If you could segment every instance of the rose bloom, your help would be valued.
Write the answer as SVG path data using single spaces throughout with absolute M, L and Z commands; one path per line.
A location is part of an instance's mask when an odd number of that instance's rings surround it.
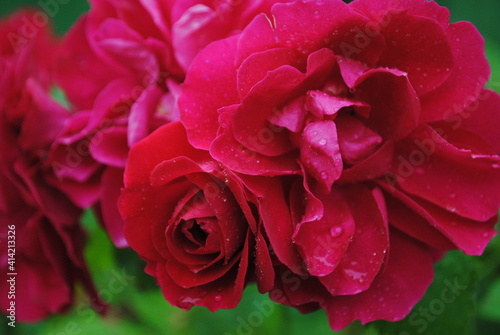
M 273 6 L 271 15 L 258 15 L 240 34 L 211 44 L 200 53 L 189 68 L 179 101 L 180 114 L 190 142 L 195 148 L 208 150 L 213 158 L 235 173 L 279 179 L 280 187 L 267 192 L 260 201 L 259 216 L 269 218 L 262 222 L 272 250 L 281 264 L 276 267 L 276 283 L 271 298 L 305 312 L 320 308 L 326 309 L 333 330 L 342 329 L 355 319 L 364 323 L 379 319 L 394 321 L 403 319 L 423 295 L 432 280 L 434 263 L 449 249 L 458 249 L 470 255 L 480 255 L 494 234 L 500 202 L 500 180 L 499 95 L 483 88 L 489 76 L 489 68 L 484 55 L 484 41 L 474 26 L 467 22 L 449 24 L 449 11 L 430 0 L 357 0 L 348 5 L 339 0 L 301 1 Z
M 51 144 L 70 116 L 69 112 L 51 99 L 49 93 L 51 81 L 50 56 L 55 50 L 56 44 L 49 28 L 35 25 L 37 18 L 47 18 L 42 12 L 21 11 L 0 22 L 0 152 L 0 236 L 2 243 L 0 254 L 0 304 L 2 312 L 11 315 L 13 301 L 16 321 L 35 322 L 51 314 L 64 312 L 73 304 L 75 283 L 81 283 L 91 298 L 95 308 L 104 312 L 104 306 L 97 296 L 83 257 L 84 234 L 78 223 L 81 212 L 58 187 L 59 183 L 46 157 Z M 7 283 L 11 273 L 16 273 L 14 282 Z
M 146 272 L 156 278 L 166 299 L 172 304 L 186 310 L 195 305 L 205 306 L 212 311 L 222 308 L 234 308 L 241 299 L 243 289 L 249 281 L 257 282 L 260 292 L 268 292 L 274 285 L 274 273 L 269 250 L 262 232 L 262 220 L 257 216 L 259 195 L 246 187 L 246 181 L 213 160 L 207 151 L 195 149 L 188 143 L 184 128 L 178 121 L 161 127 L 131 149 L 129 162 L 125 171 L 125 186 L 118 205 L 125 222 L 125 236 L 129 244 L 147 263 Z M 251 183 L 264 184 L 268 177 L 247 177 Z
M 82 17 L 67 34 L 61 51 L 56 54 L 57 72 L 57 82 L 63 89 L 76 112 L 64 131 L 57 140 L 50 155 L 51 159 L 57 167 L 58 176 L 65 181 L 66 190 L 74 201 L 84 208 L 97 203 L 98 213 L 102 215 L 104 225 L 116 245 L 123 247 L 127 244 L 123 236 L 123 223 L 119 215 L 116 204 L 123 182 L 123 172 L 130 147 L 163 124 L 179 120 L 176 104 L 179 87 L 194 56 L 208 43 L 237 33 L 259 13 L 267 12 L 276 1 L 265 0 L 240 2 L 224 0 L 216 1 L 130 1 L 92 0 L 90 12 Z

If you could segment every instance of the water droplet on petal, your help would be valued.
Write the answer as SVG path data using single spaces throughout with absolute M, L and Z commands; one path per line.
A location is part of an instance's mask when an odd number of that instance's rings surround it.
M 343 232 L 343 228 L 339 226 L 335 227 L 332 227 L 330 230 L 330 234 L 331 236 L 336 238 L 341 236 Z
M 328 176 L 327 172 L 323 171 L 322 173 L 321 171 L 321 178 L 325 180 L 329 177 Z
M 452 193 L 448 196 L 452 199 L 456 199 L 457 198 L 457 194 L 456 193 Z
M 326 145 L 327 141 L 326 139 L 321 139 L 319 142 L 319 144 L 323 146 Z
M 220 302 L 222 300 L 222 296 L 220 295 L 218 295 L 214 297 L 214 299 L 216 302 Z

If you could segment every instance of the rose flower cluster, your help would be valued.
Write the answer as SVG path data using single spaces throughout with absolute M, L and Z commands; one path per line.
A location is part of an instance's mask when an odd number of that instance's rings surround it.
M 376 320 L 398 321 L 407 316 L 432 282 L 434 264 L 449 250 L 457 249 L 469 255 L 480 255 L 495 234 L 500 198 L 500 95 L 484 87 L 491 73 L 484 53 L 484 39 L 469 22 L 450 23 L 449 10 L 428 0 L 356 0 L 348 4 L 340 0 L 248 1 L 91 0 L 91 8 L 59 42 L 46 28 L 14 45 L 9 37 L 0 39 L 0 118 L 2 155 L 0 159 L 0 214 L 3 233 L 8 225 L 16 225 L 19 236 L 17 255 L 28 293 L 21 301 L 39 306 L 18 315 L 29 322 L 68 308 L 76 281 L 84 284 L 97 311 L 106 309 L 95 293 L 82 256 L 83 234 L 78 222 L 82 209 L 92 207 L 117 247 L 130 247 L 147 263 L 145 271 L 156 279 L 166 300 L 185 310 L 197 305 L 212 310 L 237 306 L 247 285 L 254 284 L 274 301 L 307 312 L 325 309 L 332 329 L 341 330 L 355 320 L 365 323 Z M 22 12 L 0 24 L 0 31 L 19 33 L 23 27 L 19 17 L 34 14 Z M 54 86 L 64 92 L 71 107 L 65 108 L 52 98 Z M 7 294 L 1 293 L 2 311 L 8 308 Z M 1 249 L 2 269 L 7 266 L 6 250 Z

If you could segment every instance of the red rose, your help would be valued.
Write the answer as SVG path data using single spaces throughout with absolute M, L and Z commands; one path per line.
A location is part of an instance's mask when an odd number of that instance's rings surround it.
M 105 227 L 117 246 L 126 246 L 122 231 L 123 224 L 116 207 L 129 148 L 161 125 L 178 120 L 178 112 L 176 102 L 180 84 L 193 57 L 210 42 L 238 33 L 257 13 L 266 12 L 275 1 L 263 0 L 249 2 L 221 1 L 147 1 L 129 0 L 122 2 L 95 0 L 91 2 L 91 10 L 78 21 L 65 38 L 62 49 L 56 54 L 57 80 L 77 112 L 57 140 L 51 153 L 51 161 L 58 167 L 57 173 L 73 200 L 83 207 L 98 203 Z
M 256 212 L 257 198 L 237 175 L 227 170 L 210 158 L 208 152 L 196 149 L 189 145 L 182 125 L 177 122 L 162 127 L 132 148 L 125 174 L 125 188 L 120 198 L 119 207 L 125 222 L 125 235 L 129 244 L 147 263 L 146 272 L 155 277 L 166 299 L 172 304 L 186 310 L 195 305 L 205 306 L 212 311 L 222 308 L 234 308 L 241 298 L 243 289 L 249 280 L 256 281 L 262 292 L 269 291 L 273 286 L 274 274 L 269 253 Z
M 78 224 L 81 210 L 68 200 L 67 196 L 59 189 L 59 184 L 47 159 L 47 153 L 52 143 L 70 116 L 69 112 L 53 101 L 48 92 L 51 82 L 51 75 L 48 57 L 54 51 L 55 43 L 49 30 L 35 25 L 34 20 L 46 15 L 40 12 L 22 11 L 0 23 L 0 85 L 1 89 L 0 102 L 0 202 L 1 239 L 0 262 L 1 297 L 0 304 L 2 312 L 10 316 L 11 303 L 15 302 L 15 316 L 19 321 L 34 322 L 54 313 L 63 313 L 73 304 L 75 283 L 82 283 L 98 309 L 102 311 L 103 307 L 94 288 L 83 257 L 83 232 Z
M 260 201 L 260 216 L 270 218 L 262 221 L 270 244 L 281 264 L 277 268 L 276 285 L 279 295 L 271 298 L 306 311 L 320 307 L 326 309 L 333 329 L 340 329 L 357 319 L 365 323 L 376 319 L 399 320 L 406 316 L 431 282 L 433 264 L 443 251 L 457 248 L 470 255 L 480 255 L 494 234 L 500 202 L 500 152 L 498 135 L 500 98 L 496 93 L 482 89 L 489 75 L 482 37 L 469 22 L 450 23 L 448 10 L 429 0 L 357 0 L 348 5 L 339 0 L 310 1 L 301 0 L 288 4 L 275 4 L 271 16 L 259 15 L 238 35 L 211 44 L 198 55 L 188 71 L 179 102 L 181 119 L 187 130 L 188 139 L 194 147 L 206 150 L 223 165 L 235 172 L 255 176 L 273 176 L 281 180 L 279 189 L 267 192 Z M 287 275 L 295 276 L 302 285 L 294 286 Z

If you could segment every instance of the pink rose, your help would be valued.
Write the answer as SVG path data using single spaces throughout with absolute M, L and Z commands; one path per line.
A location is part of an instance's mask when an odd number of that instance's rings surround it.
M 180 114 L 190 142 L 196 148 L 206 150 L 227 168 L 241 174 L 279 178 L 281 187 L 267 192 L 260 202 L 260 217 L 274 217 L 262 221 L 271 247 L 282 265 L 277 266 L 276 294 L 271 298 L 306 311 L 321 307 L 327 311 L 332 328 L 337 331 L 356 319 L 364 323 L 379 319 L 395 321 L 404 318 L 424 293 L 432 279 L 432 265 L 445 250 L 458 249 L 470 255 L 480 255 L 493 235 L 500 203 L 500 151 L 498 135 L 500 98 L 496 93 L 482 89 L 489 75 L 482 37 L 469 22 L 450 23 L 448 10 L 429 0 L 357 0 L 348 5 L 339 0 L 302 1 L 273 5 L 271 16 L 259 15 L 240 34 L 211 44 L 200 53 L 189 68 L 179 101 Z M 295 286 L 289 274 L 298 280 Z
M 249 2 L 223 1 L 131 1 L 93 0 L 91 4 L 91 10 L 78 21 L 65 38 L 62 50 L 55 56 L 58 66 L 57 81 L 76 110 L 74 116 L 55 144 L 51 156 L 59 176 L 73 200 L 83 207 L 98 203 L 104 224 L 117 246 L 127 246 L 122 231 L 124 225 L 115 206 L 120 189 L 123 185 L 122 178 L 129 148 L 163 124 L 179 120 L 176 100 L 186 71 L 195 55 L 210 42 L 238 33 L 258 13 L 267 12 L 276 1 L 262 0 Z M 76 187 L 80 183 L 85 183 L 84 187 Z
M 156 278 L 166 299 L 172 304 L 184 309 L 189 309 L 194 305 L 206 306 L 212 311 L 222 308 L 234 308 L 241 299 L 243 289 L 249 281 L 256 281 L 261 292 L 269 291 L 274 286 L 274 272 L 270 254 L 263 232 L 260 218 L 256 216 L 258 205 L 258 196 L 245 186 L 245 180 L 228 170 L 212 159 L 207 152 L 193 148 L 187 141 L 185 130 L 178 121 L 161 127 L 131 149 L 129 162 L 125 171 L 125 186 L 119 202 L 121 213 L 125 221 L 125 236 L 129 244 L 147 263 L 146 272 Z M 254 178 L 261 184 L 266 183 L 266 177 Z
M 13 301 L 17 320 L 28 322 L 37 321 L 51 314 L 65 312 L 73 304 L 75 283 L 81 283 L 90 296 L 95 308 L 101 311 L 105 309 L 94 288 L 83 257 L 84 234 L 78 223 L 82 211 L 73 204 L 61 190 L 51 165 L 47 161 L 48 150 L 70 116 L 69 112 L 52 100 L 48 92 L 51 83 L 50 60 L 45 55 L 53 54 L 56 44 L 49 29 L 35 26 L 33 20 L 44 13 L 21 10 L 0 23 L 0 153 L 0 234 L 2 248 L 0 252 L 1 310 L 9 316 Z

